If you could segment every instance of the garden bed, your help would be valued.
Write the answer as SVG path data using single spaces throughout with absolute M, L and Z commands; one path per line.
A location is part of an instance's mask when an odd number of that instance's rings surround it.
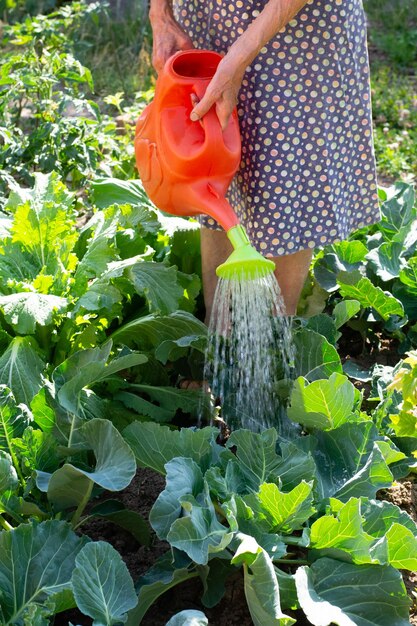
M 232 625 L 249 626 L 253 624 L 249 614 L 243 587 L 243 577 L 239 572 L 235 579 L 228 583 L 225 596 L 217 606 L 210 610 L 204 607 L 201 602 L 202 588 L 201 580 L 193 579 L 168 591 L 149 609 L 140 626 L 164 626 L 172 616 L 184 609 L 198 609 L 205 612 L 211 626 L 228 626 Z M 139 546 L 129 533 L 104 521 L 95 520 L 83 526 L 83 531 L 94 541 L 104 540 L 112 544 L 114 548 L 120 552 L 134 580 L 146 572 L 169 547 L 167 543 L 154 536 L 150 547 Z M 151 508 L 164 486 L 164 479 L 158 474 L 148 469 L 139 469 L 131 485 L 117 496 L 125 506 L 140 513 L 147 519 Z M 414 481 L 404 479 L 389 489 L 380 492 L 379 497 L 398 506 L 409 514 L 417 523 L 417 487 Z M 54 626 L 68 626 L 69 621 L 82 626 L 91 626 L 93 621 L 75 609 L 56 616 Z M 406 586 L 414 606 L 410 614 L 410 625 L 417 626 L 417 605 L 415 597 L 415 591 L 417 584 L 417 573 L 403 571 L 403 575 Z M 301 612 L 294 612 L 298 626 L 311 626 Z

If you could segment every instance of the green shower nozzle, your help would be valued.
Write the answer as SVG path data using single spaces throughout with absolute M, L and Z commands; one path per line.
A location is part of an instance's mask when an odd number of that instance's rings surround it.
M 245 229 L 240 224 L 231 228 L 227 231 L 227 235 L 233 246 L 234 250 L 227 260 L 216 269 L 216 274 L 221 278 L 229 279 L 248 280 L 263 277 L 275 270 L 275 266 L 274 262 L 264 257 L 251 245 Z

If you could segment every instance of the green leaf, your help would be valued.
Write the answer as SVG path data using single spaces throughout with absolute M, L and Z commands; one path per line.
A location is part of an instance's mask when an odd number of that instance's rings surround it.
M 291 491 L 287 493 L 281 492 L 275 483 L 263 483 L 261 486 L 256 498 L 260 505 L 259 510 L 265 515 L 272 532 L 278 532 L 289 533 L 302 528 L 303 524 L 312 516 L 315 511 L 313 505 L 312 485 L 303 481 Z M 246 499 L 249 503 L 253 501 L 254 496 L 249 496 L 250 500 Z
M 196 563 L 202 565 L 207 564 L 211 554 L 221 552 L 226 548 L 233 538 L 233 533 L 218 521 L 214 507 L 209 495 L 207 486 L 203 494 L 199 494 L 198 501 L 194 495 L 184 494 L 178 498 L 185 516 L 179 518 L 174 521 L 167 535 L 167 539 L 172 546 L 183 551 Z
M 287 546 L 284 542 L 281 534 L 270 532 L 271 528 L 267 520 L 253 494 L 245 497 L 242 497 L 236 494 L 232 495 L 226 495 L 227 501 L 222 503 L 222 509 L 232 531 L 243 533 L 254 538 L 259 545 L 264 549 L 273 560 L 278 559 L 286 555 L 287 551 Z
M 31 334 L 35 333 L 37 323 L 43 326 L 51 324 L 55 313 L 61 313 L 65 311 L 68 303 L 66 298 L 57 296 L 32 292 L 23 292 L 0 296 L 0 308 L 2 308 L 6 321 L 14 328 L 16 332 L 23 334 Z
M 45 432 L 50 432 L 53 430 L 55 423 L 55 413 L 52 408 L 48 405 L 46 397 L 46 390 L 43 386 L 38 393 L 33 398 L 30 404 L 31 409 L 35 423 Z
M 277 577 L 281 598 L 281 606 L 284 610 L 288 608 L 294 610 L 298 609 L 299 605 L 297 597 L 297 592 L 295 582 L 295 578 L 293 574 L 289 574 L 278 568 L 279 567 L 274 566 L 275 573 Z
M 138 180 L 132 180 L 128 181 L 115 178 L 105 178 L 96 180 L 92 183 L 92 187 L 94 203 L 101 209 L 115 204 L 120 205 L 131 205 L 140 209 L 145 208 L 148 219 L 153 226 L 152 230 L 146 232 L 158 232 L 160 226 L 155 209 L 150 204 L 149 199 L 143 188 L 142 183 Z M 142 224 L 144 220 L 141 216 L 138 220 Z
M 36 347 L 36 342 L 30 337 L 15 337 L 8 347 L 0 357 L 0 384 L 8 386 L 12 391 L 17 403 L 23 403 L 29 406 L 33 398 L 41 388 L 43 383 L 43 379 L 42 375 L 45 368 L 45 364 L 39 356 Z
M 368 249 L 365 244 L 358 240 L 345 240 L 332 245 L 339 258 L 341 262 L 352 265 L 359 263 L 365 259 Z
M 87 537 L 79 538 L 66 522 L 53 520 L 44 522 L 37 525 L 23 524 L 11 531 L 0 532 L 0 587 L 2 591 L 1 606 L 2 623 L 6 626 L 21 623 L 34 607 L 44 607 L 49 615 L 73 606 L 62 592 L 71 590 L 71 577 L 77 554 L 88 541 Z
M 385 501 L 362 499 L 362 506 L 363 522 L 364 528 L 368 534 L 378 537 L 384 536 L 394 523 L 398 523 L 407 528 L 411 531 L 413 535 L 417 534 L 417 525 L 408 514 L 397 506 L 389 502 Z
M 143 517 L 137 512 L 125 508 L 123 503 L 118 500 L 105 500 L 94 507 L 90 510 L 89 515 L 106 519 L 124 529 L 128 531 L 135 538 L 138 543 L 149 546 L 150 542 L 150 527 Z
M 327 378 L 334 372 L 343 373 L 340 358 L 335 348 L 321 335 L 309 329 L 301 329 L 294 333 L 294 345 L 296 350 L 295 367 L 295 375 L 304 377 L 311 382 L 318 379 Z
M 191 221 L 185 221 L 184 227 L 176 229 L 173 233 L 170 239 L 170 248 L 168 258 L 170 264 L 177 266 L 180 271 L 189 275 L 194 274 L 201 275 L 201 263 L 200 228 L 198 223 Z
M 158 497 L 150 512 L 149 521 L 160 539 L 166 539 L 173 523 L 179 518 L 182 508 L 179 500 L 183 496 L 188 495 L 192 495 L 196 496 L 202 492 L 204 487 L 202 471 L 193 460 L 179 457 L 173 459 L 166 464 L 166 486 L 164 490 Z
M 281 488 L 287 490 L 293 489 L 303 480 L 308 482 L 314 479 L 316 474 L 316 466 L 312 457 L 309 453 L 296 447 L 293 442 L 281 442 L 281 456 L 277 454 L 277 431 L 273 429 L 266 430 L 259 434 L 246 430 L 241 429 L 232 433 L 227 443 L 228 447 L 237 446 L 236 457 L 231 459 L 237 462 L 239 474 L 235 476 L 235 484 L 242 482 L 243 477 L 246 492 L 258 492 L 260 485 L 265 482 L 279 482 Z M 224 452 L 221 456 L 228 460 Z
M 329 626 L 334 623 L 340 626 L 409 626 L 408 612 L 409 602 L 400 573 L 388 566 L 366 565 L 359 566 L 325 558 L 317 560 L 311 567 L 299 567 L 295 575 L 299 602 L 310 623 L 316 626 Z
M 291 420 L 302 424 L 309 429 L 320 429 L 327 430 L 338 427 L 347 421 L 358 421 L 358 416 L 353 415 L 355 403 L 357 399 L 357 393 L 354 386 L 345 375 L 334 372 L 328 380 L 317 380 L 310 383 L 303 377 L 299 377 L 295 382 L 291 396 L 291 403 L 287 413 Z
M 371 250 L 366 257 L 370 266 L 378 277 L 383 281 L 389 281 L 398 277 L 406 262 L 403 256 L 404 251 L 403 242 L 384 242 L 379 246 Z
M 32 502 L 26 501 L 21 497 L 16 496 L 12 491 L 6 491 L 0 497 L 0 513 L 6 512 L 11 518 L 16 520 L 17 523 L 21 523 L 21 516 L 29 516 L 39 520 L 44 520 L 47 516 L 44 511 L 42 511 L 36 503 Z
M 119 553 L 109 544 L 103 541 L 88 544 L 77 554 L 75 562 L 76 566 L 72 575 L 72 583 L 75 599 L 81 612 L 93 618 L 96 625 L 114 626 L 125 621 L 126 613 L 137 605 L 138 600 L 134 588 L 133 582 L 128 570 Z
M 19 437 L 23 434 L 24 430 L 31 421 L 31 416 L 25 406 L 17 406 L 13 395 L 9 388 L 4 385 L 0 385 L 0 449 L 12 452 L 12 439 Z
M 139 466 L 151 468 L 161 474 L 165 474 L 165 464 L 174 458 L 182 456 L 194 460 L 203 470 L 208 468 L 212 457 L 212 440 L 218 435 L 218 429 L 208 427 L 197 430 L 189 428 L 182 428 L 178 430 L 173 430 L 168 427 L 148 422 L 140 423 L 135 421 L 123 431 L 123 435 L 133 451 Z
M 200 321 L 192 315 L 184 311 L 178 311 L 167 316 L 160 316 L 150 315 L 136 319 L 124 325 L 119 329 L 113 332 L 110 337 L 115 344 L 121 343 L 128 346 L 135 345 L 139 347 L 143 350 L 149 350 L 154 349 L 167 340 L 178 340 L 185 336 L 199 335 L 203 336 L 207 336 L 207 328 L 204 323 Z
M 388 560 L 391 565 L 398 569 L 407 569 L 413 572 L 417 571 L 417 528 L 414 533 L 410 529 L 405 527 L 401 524 L 395 522 L 387 532 L 386 537 L 388 548 Z
M 58 400 L 63 407 L 76 415 L 83 416 L 83 410 L 81 406 L 81 390 L 105 379 L 120 371 L 136 365 L 145 363 L 148 359 L 145 355 L 125 349 L 120 355 L 108 362 L 109 357 L 113 342 L 109 339 L 103 346 L 78 351 L 68 358 L 53 371 L 52 377 L 58 391 Z
M 119 224 L 120 212 L 116 210 L 106 214 L 99 212 L 94 214 L 82 230 L 82 238 L 86 237 L 85 232 L 90 235 L 85 245 L 85 250 L 74 274 L 74 283 L 72 291 L 81 297 L 75 309 L 81 306 L 88 309 L 92 299 L 90 291 L 94 292 L 97 283 L 101 285 L 101 291 L 104 292 L 103 283 L 110 292 L 106 299 L 114 295 L 115 291 L 120 292 L 107 281 L 99 281 L 106 271 L 111 261 L 117 261 L 119 257 L 115 245 L 115 239 Z M 89 280 L 98 279 L 91 284 L 88 289 Z M 96 302 L 95 309 L 99 308 Z
M 400 301 L 395 298 L 388 292 L 384 292 L 381 288 L 374 286 L 368 278 L 364 277 L 357 271 L 349 273 L 344 272 L 338 273 L 338 281 L 340 285 L 340 292 L 343 297 L 356 299 L 365 308 L 370 307 L 374 309 L 385 321 L 392 315 L 396 315 L 403 316 L 404 310 Z
M 403 284 L 407 286 L 408 290 L 413 296 L 417 296 L 417 257 L 412 257 L 414 258 L 409 259 L 407 265 L 400 271 L 399 276 L 400 280 Z
M 337 279 L 338 274 L 343 271 L 350 271 L 357 268 L 357 264 L 354 265 L 343 263 L 336 253 L 325 253 L 314 262 L 314 277 L 320 287 L 330 293 L 337 290 L 338 286 Z
M 281 456 L 275 476 L 275 482 L 279 481 L 280 487 L 286 491 L 294 489 L 302 480 L 309 482 L 316 479 L 316 465 L 311 454 L 307 454 L 296 446 L 294 442 L 281 442 Z
M 227 500 L 231 494 L 247 493 L 247 483 L 246 478 L 237 461 L 232 457 L 227 462 L 225 472 L 219 466 L 214 465 L 207 470 L 205 474 L 205 480 L 209 487 L 211 493 L 217 498 L 223 500 Z
M 382 204 L 382 218 L 378 226 L 386 239 L 390 241 L 403 243 L 407 235 L 410 231 L 410 226 L 416 217 L 417 210 L 414 206 L 414 193 L 413 186 L 405 183 L 396 183 L 394 195 Z
M 125 406 L 134 410 L 140 415 L 146 415 L 156 421 L 163 422 L 170 421 L 175 415 L 178 409 L 197 417 L 199 416 L 203 408 L 210 400 L 202 390 L 194 390 L 180 389 L 173 387 L 154 386 L 139 384 L 130 384 L 127 388 L 135 392 L 141 393 L 149 397 L 150 401 L 138 395 L 129 391 L 121 391 L 114 395 L 114 399 L 124 404 Z
M 38 470 L 49 472 L 54 471 L 60 465 L 61 458 L 58 452 L 58 446 L 55 437 L 50 433 L 45 433 L 39 430 L 35 430 L 29 426 L 25 430 L 21 438 L 12 440 L 12 448 L 16 455 L 20 460 L 21 465 L 26 475 L 30 475 L 33 471 Z
M 312 330 L 326 338 L 330 344 L 335 345 L 339 334 L 337 331 L 335 323 L 332 317 L 324 313 L 319 314 L 309 318 L 305 327 Z
M 240 535 L 241 543 L 232 560 L 233 564 L 243 564 L 244 570 L 244 586 L 246 598 L 254 626 L 289 626 L 297 621 L 281 612 L 280 595 L 278 583 L 272 562 L 266 552 L 256 542 L 253 537 Z
M 236 455 L 241 469 L 247 481 L 248 490 L 252 489 L 257 492 L 262 483 L 267 482 L 271 476 L 277 474 L 281 459 L 276 452 L 277 431 L 272 428 L 257 434 L 245 429 L 241 429 L 233 432 L 227 442 L 227 448 L 237 447 Z
M 300 439 L 296 444 L 306 450 L 310 451 L 316 462 L 317 472 L 317 488 L 321 498 L 334 496 L 345 502 L 351 497 L 366 496 L 373 499 L 377 491 L 392 484 L 392 475 L 376 442 L 379 438 L 378 431 L 371 421 L 359 423 L 347 423 L 332 431 L 318 431 L 313 435 Z
M 356 300 L 343 300 L 336 304 L 333 310 L 333 315 L 335 322 L 337 330 L 342 326 L 357 313 L 359 312 L 360 308 L 360 303 Z
M 345 553 L 346 558 L 351 557 L 354 563 L 360 564 L 371 563 L 379 563 L 379 560 L 371 555 L 371 549 L 375 541 L 374 537 L 365 532 L 362 521 L 361 500 L 357 498 L 351 498 L 347 503 L 337 506 L 335 511 L 321 517 L 311 525 L 311 547 L 323 551 L 325 556 L 331 556 L 343 560 L 343 556 L 339 552 Z M 331 510 L 333 503 L 331 499 Z M 386 560 L 381 564 L 386 564 Z
M 136 472 L 136 465 L 133 453 L 111 422 L 107 420 L 93 419 L 83 425 L 80 431 L 80 436 L 85 441 L 84 448 L 93 450 L 96 460 L 94 471 L 88 471 L 67 462 L 50 476 L 37 471 L 37 486 L 43 491 L 47 491 L 48 498 L 57 508 L 65 508 L 78 505 L 84 498 L 91 481 L 109 491 L 120 491 L 129 485 Z
M 66 273 L 73 268 L 76 260 L 72 250 L 78 237 L 73 202 L 74 197 L 60 180 L 56 173 L 43 174 L 38 172 L 33 174 L 35 180 L 33 189 L 24 189 L 15 185 L 7 203 L 5 207 L 14 212 L 12 232 L 12 249 L 24 252 L 25 256 L 30 255 L 31 262 L 43 273 L 54 277 L 60 294 L 65 286 Z M 60 278 L 64 279 L 64 283 L 58 284 Z
M 202 335 L 193 335 L 191 336 L 187 336 L 174 340 L 167 340 L 161 343 L 155 351 L 155 355 L 158 360 L 165 364 L 169 361 L 173 362 L 188 354 L 190 347 L 204 354 L 207 343 L 206 337 Z
M 145 296 L 151 313 L 166 315 L 176 311 L 179 307 L 179 302 L 183 295 L 183 288 L 178 284 L 177 271 L 173 266 L 169 267 L 161 263 L 149 262 L 143 261 L 134 265 L 129 271 L 129 277 L 138 293 Z
M 236 571 L 236 568 L 227 560 L 223 558 L 212 558 L 206 566 L 199 566 L 198 571 L 204 587 L 204 593 L 201 599 L 203 605 L 208 608 L 211 608 L 217 605 L 224 596 L 226 587 L 226 581 L 229 576 Z
M 208 626 L 209 622 L 205 614 L 200 611 L 196 610 L 185 610 L 178 613 L 171 618 L 166 624 L 166 626 Z
M 12 491 L 18 486 L 19 482 L 17 474 L 13 464 L 12 457 L 6 452 L 0 449 L 0 493 L 10 490 Z
M 170 550 L 164 554 L 155 563 L 138 582 L 138 588 L 139 590 L 137 607 L 129 612 L 126 626 L 138 626 L 142 620 L 149 607 L 155 602 L 158 597 L 171 588 L 185 581 L 198 576 L 198 572 L 188 570 L 189 560 L 186 565 L 177 563 Z

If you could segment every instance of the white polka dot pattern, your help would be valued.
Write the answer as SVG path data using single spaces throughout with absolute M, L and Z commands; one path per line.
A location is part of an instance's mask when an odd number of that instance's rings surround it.
M 239 96 L 238 109 L 242 140 L 242 159 L 240 168 L 230 187 L 228 197 L 255 246 L 266 256 L 278 256 L 324 245 L 346 238 L 350 232 L 380 220 L 373 148 L 368 58 L 366 40 L 366 21 L 361 0 L 310 0 L 295 18 L 265 46 L 245 74 Z M 267 0 L 174 0 L 175 17 L 192 38 L 196 47 L 225 52 L 263 8 Z M 213 219 L 203 216 L 200 223 L 211 228 L 219 228 Z

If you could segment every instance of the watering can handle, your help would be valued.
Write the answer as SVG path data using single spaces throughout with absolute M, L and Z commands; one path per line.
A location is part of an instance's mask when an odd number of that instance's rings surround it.
M 218 146 L 223 145 L 224 144 L 223 133 L 216 111 L 215 105 L 213 105 L 205 115 L 199 120 L 205 132 L 205 140 L 207 144 L 209 140 L 214 153 L 216 153 Z M 193 87 L 192 92 L 201 100 L 204 96 L 208 84 L 196 83 Z

